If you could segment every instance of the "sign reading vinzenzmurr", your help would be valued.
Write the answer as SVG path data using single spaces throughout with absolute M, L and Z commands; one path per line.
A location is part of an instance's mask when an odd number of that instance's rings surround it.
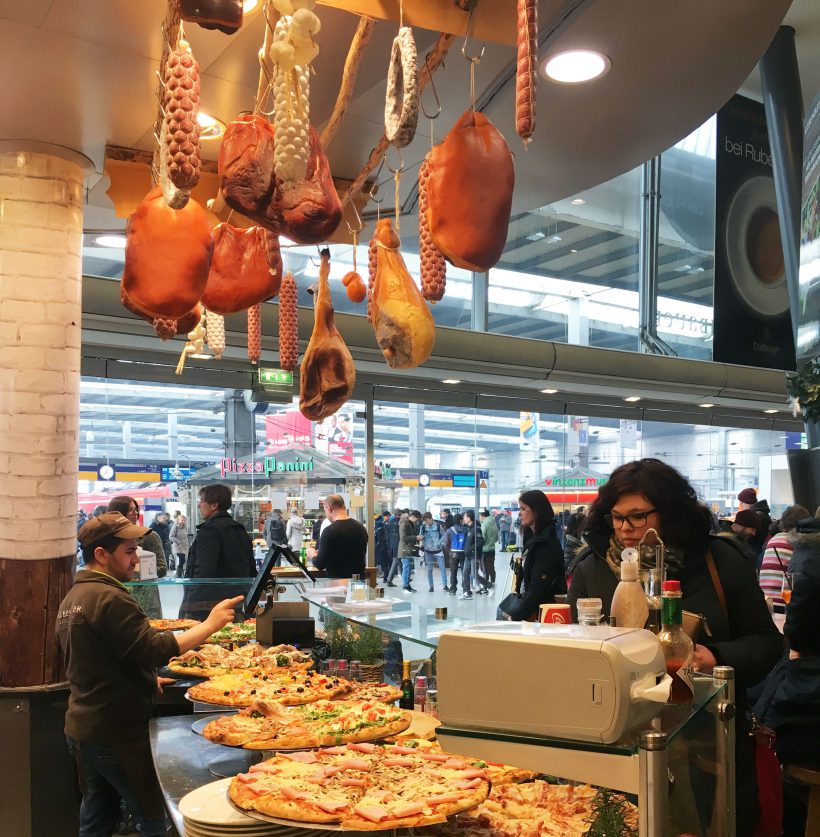
M 266 456 L 262 459 L 248 462 L 230 458 L 222 458 L 220 465 L 222 478 L 232 474 L 263 474 L 267 477 L 297 473 L 308 473 L 314 470 L 314 458 L 303 459 L 296 457 L 292 460 L 286 461 L 273 456 Z

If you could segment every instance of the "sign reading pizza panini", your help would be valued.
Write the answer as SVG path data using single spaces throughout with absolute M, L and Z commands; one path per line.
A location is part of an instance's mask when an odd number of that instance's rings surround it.
M 230 474 L 245 474 L 256 473 L 263 474 L 267 477 L 276 476 L 282 474 L 304 472 L 312 472 L 314 468 L 314 458 L 304 459 L 297 457 L 290 461 L 285 461 L 273 456 L 266 456 L 262 459 L 248 462 L 230 458 L 222 458 L 220 464 L 221 474 L 223 478 Z

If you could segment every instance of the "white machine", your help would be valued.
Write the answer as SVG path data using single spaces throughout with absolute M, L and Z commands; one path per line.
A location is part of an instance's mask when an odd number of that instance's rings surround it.
M 664 656 L 657 637 L 649 631 L 596 626 L 561 625 L 530 623 L 490 622 L 443 633 L 439 639 L 437 658 L 439 712 L 444 726 L 547 736 L 610 744 L 620 739 L 625 732 L 654 718 L 667 701 L 671 680 L 666 673 Z

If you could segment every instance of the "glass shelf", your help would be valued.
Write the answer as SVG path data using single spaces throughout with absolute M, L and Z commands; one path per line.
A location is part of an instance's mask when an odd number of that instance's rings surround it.
M 704 711 L 723 693 L 726 684 L 711 677 L 696 675 L 695 680 L 695 696 L 693 702 L 687 705 L 665 705 L 655 719 L 630 731 L 620 740 L 611 744 L 607 744 L 535 735 L 463 728 L 444 725 L 438 729 L 439 734 L 534 746 L 549 747 L 628 756 L 637 755 L 639 748 L 640 733 L 647 730 L 664 732 L 668 735 L 670 744 L 678 737 L 693 733 L 706 715 Z
M 421 645 L 433 650 L 437 648 L 439 635 L 447 630 L 465 627 L 474 623 L 472 620 L 459 616 L 436 617 L 436 608 L 429 608 L 403 600 L 391 600 L 391 611 L 375 613 L 364 612 L 360 613 L 353 612 L 346 606 L 339 610 L 331 603 L 320 601 L 322 594 L 321 589 L 301 594 L 302 598 L 310 603 L 313 614 L 331 613 L 352 623 L 374 627 L 392 637 Z M 375 598 L 374 602 L 386 601 Z

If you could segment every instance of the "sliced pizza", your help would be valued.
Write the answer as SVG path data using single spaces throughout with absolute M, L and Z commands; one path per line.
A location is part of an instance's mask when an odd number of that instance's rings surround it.
M 313 665 L 312 657 L 294 646 L 281 644 L 276 646 L 266 647 L 254 642 L 232 649 L 220 645 L 206 644 L 196 650 L 192 650 L 171 659 L 167 667 L 175 673 L 207 677 L 230 673 L 239 670 L 259 670 L 270 671 L 279 669 L 293 671 L 310 669 Z
M 151 627 L 159 631 L 184 631 L 194 627 L 201 623 L 193 619 L 171 618 L 166 619 L 150 619 L 149 623 Z
M 205 644 L 212 644 L 229 645 L 237 643 L 245 643 L 256 639 L 256 630 L 255 619 L 249 619 L 239 623 L 230 622 L 221 629 L 213 634 L 205 640 Z
M 229 674 L 216 676 L 189 688 L 187 693 L 190 699 L 218 705 L 247 707 L 256 700 L 273 700 L 288 706 L 306 704 L 325 699 L 334 699 L 350 693 L 354 687 L 350 681 L 338 678 L 330 678 L 311 671 L 292 672 L 279 670 L 263 671 L 250 670 L 242 672 L 236 671 Z

